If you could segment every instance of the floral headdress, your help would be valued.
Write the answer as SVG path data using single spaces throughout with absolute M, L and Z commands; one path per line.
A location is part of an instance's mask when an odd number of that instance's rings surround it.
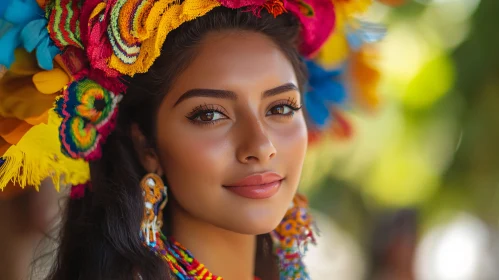
M 309 92 L 305 94 L 304 102 L 309 119 L 311 137 L 339 124 L 341 133 L 348 136 L 350 127 L 338 108 L 349 98 L 344 81 L 344 74 L 349 74 L 357 86 L 357 92 L 371 105 L 376 103 L 374 91 L 378 76 L 376 69 L 366 58 L 362 45 L 379 39 L 384 33 L 383 28 L 355 20 L 355 15 L 366 10 L 373 0 L 115 0 L 1 0 L 0 8 L 0 191 L 9 184 L 38 187 L 43 179 L 51 176 L 57 188 L 62 184 L 76 185 L 74 196 L 81 196 L 85 191 L 82 186 L 90 180 L 88 162 L 101 157 L 101 147 L 115 126 L 120 102 L 127 88 L 123 78 L 147 71 L 158 57 L 169 33 L 184 23 L 205 15 L 218 6 L 244 10 L 259 16 L 264 9 L 276 17 L 284 13 L 293 13 L 301 22 L 301 43 L 299 50 L 307 62 L 310 75 Z M 352 62 L 352 67 L 345 73 L 344 66 Z M 273 238 L 285 238 L 276 233 Z M 335 69 L 325 69 L 326 65 Z

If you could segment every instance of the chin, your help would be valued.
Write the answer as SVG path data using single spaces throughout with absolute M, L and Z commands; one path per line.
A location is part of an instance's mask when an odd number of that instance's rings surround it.
M 270 226 L 268 225 L 255 224 L 250 224 L 232 225 L 228 227 L 223 227 L 227 230 L 241 234 L 250 235 L 258 235 L 265 234 L 269 233 L 275 229 L 279 223 L 277 223 Z
M 268 213 L 269 214 L 259 213 L 258 214 L 248 215 L 238 215 L 238 217 L 233 216 L 228 222 L 223 225 L 218 225 L 221 227 L 232 232 L 236 232 L 241 234 L 254 235 L 266 234 L 274 230 L 279 224 L 284 216 L 284 214 Z

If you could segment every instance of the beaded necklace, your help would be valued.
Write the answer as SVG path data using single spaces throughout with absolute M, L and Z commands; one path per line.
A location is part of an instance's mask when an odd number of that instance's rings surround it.
M 166 241 L 166 248 L 165 253 L 160 256 L 166 261 L 166 262 L 171 270 L 178 278 L 182 280 L 186 279 L 205 280 L 222 280 L 222 277 L 216 276 L 209 272 L 207 268 L 201 263 L 194 258 L 190 252 L 172 237 L 169 237 Z
M 274 252 L 279 262 L 280 275 L 279 279 L 284 280 L 311 280 L 301 259 L 309 241 L 315 243 L 315 239 L 313 234 L 311 218 L 307 208 L 307 201 L 303 196 L 296 194 L 283 220 L 275 230 L 270 233 L 272 239 L 274 244 Z M 166 262 L 171 272 L 175 274 L 178 279 L 185 280 L 223 280 L 222 277 L 213 275 L 204 265 L 194 258 L 190 252 L 172 237 L 167 237 L 156 229 L 161 228 L 161 223 L 153 227 L 151 231 L 145 231 L 141 230 L 140 234 L 145 246 Z M 159 213 L 163 209 L 159 205 L 160 208 Z
M 192 254 L 182 245 L 172 237 L 167 237 L 158 233 L 157 243 L 151 249 L 166 262 L 168 266 L 178 279 L 183 280 L 223 280 L 222 277 L 212 274 L 204 265 L 194 258 Z M 257 276 L 254 280 L 260 280 Z

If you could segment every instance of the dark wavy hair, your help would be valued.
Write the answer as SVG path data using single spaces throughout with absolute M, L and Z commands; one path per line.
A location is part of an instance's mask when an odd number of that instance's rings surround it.
M 131 139 L 130 130 L 132 124 L 137 123 L 151 146 L 155 148 L 156 126 L 156 118 L 159 105 L 178 75 L 186 68 L 195 56 L 198 45 L 207 33 L 228 30 L 240 30 L 256 32 L 266 35 L 281 49 L 293 66 L 302 90 L 305 82 L 305 69 L 298 52 L 300 25 L 298 19 L 289 13 L 275 17 L 263 10 L 259 18 L 250 12 L 219 7 L 198 19 L 185 23 L 169 34 L 163 47 L 161 55 L 147 73 L 138 75 L 128 80 L 128 89 L 120 105 L 116 128 L 103 147 L 102 159 L 90 163 L 92 188 L 83 199 L 68 201 L 64 214 L 56 258 L 48 278 L 52 280 L 80 280 L 138 279 L 138 272 L 143 280 L 175 279 L 163 261 L 143 246 L 139 237 L 139 233 L 143 211 L 143 199 L 138 181 L 147 173 L 140 164 Z M 257 250 L 255 275 L 264 280 L 278 279 L 278 263 L 272 249 L 272 241 L 268 233 L 257 237 Z M 167 206 L 165 217 L 165 230 L 172 226 L 168 224 L 169 211 Z

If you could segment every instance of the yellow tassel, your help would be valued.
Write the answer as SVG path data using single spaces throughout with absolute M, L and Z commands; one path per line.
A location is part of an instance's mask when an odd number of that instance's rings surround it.
M 62 154 L 58 130 L 61 120 L 53 110 L 50 110 L 48 124 L 39 124 L 31 128 L 16 145 L 12 145 L 1 157 L 6 161 L 0 167 L 0 190 L 3 190 L 10 181 L 23 188 L 27 186 L 34 186 L 37 190 L 43 180 L 49 177 L 52 179 L 57 190 L 63 185 L 70 184 L 81 184 L 87 182 L 90 177 L 88 164 L 82 160 L 76 160 L 69 158 Z

